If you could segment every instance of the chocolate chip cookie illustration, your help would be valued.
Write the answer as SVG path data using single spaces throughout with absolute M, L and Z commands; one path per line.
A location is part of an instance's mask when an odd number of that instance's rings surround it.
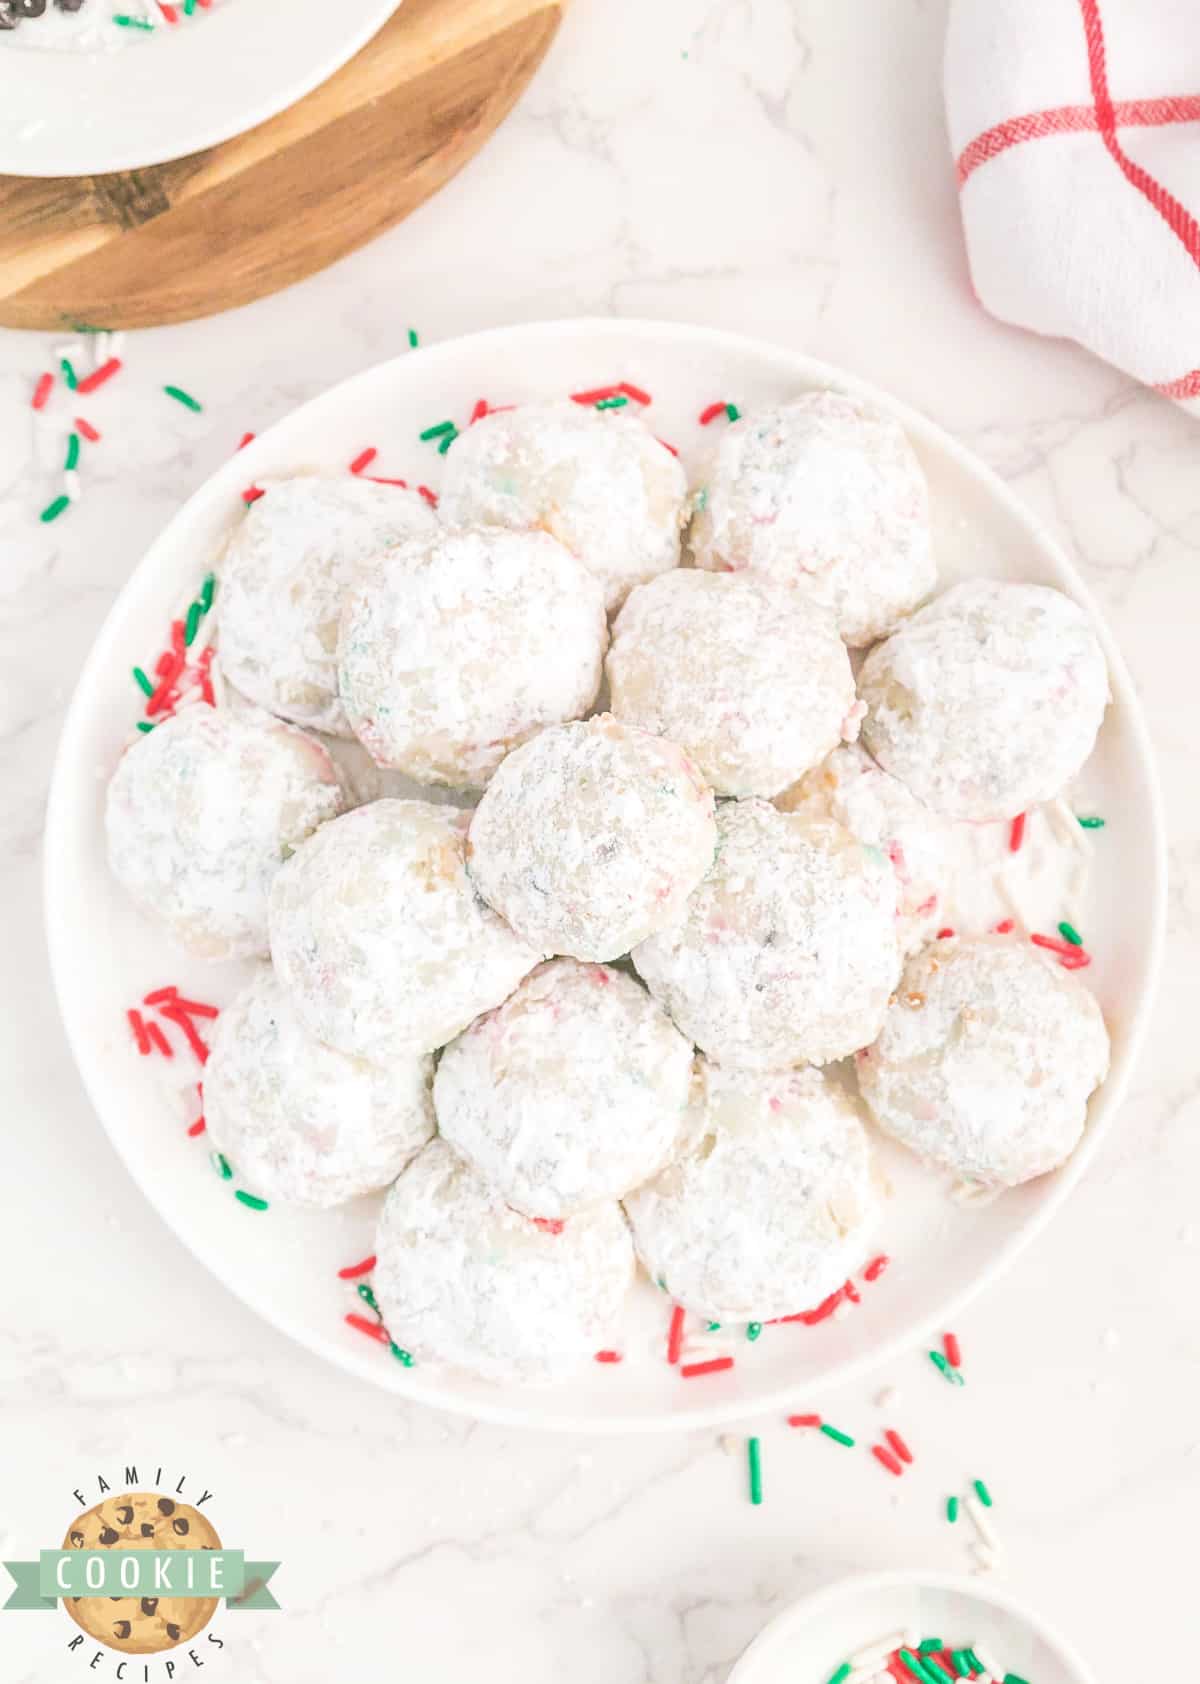
M 208 1520 L 193 1507 L 157 1493 L 133 1492 L 107 1499 L 74 1519 L 61 1546 L 67 1549 L 174 1550 L 220 1548 L 220 1539 Z M 86 1633 L 111 1649 L 130 1654 L 152 1654 L 191 1640 L 207 1625 L 217 1608 L 217 1599 L 180 1597 L 86 1597 L 65 1597 L 63 1607 Z

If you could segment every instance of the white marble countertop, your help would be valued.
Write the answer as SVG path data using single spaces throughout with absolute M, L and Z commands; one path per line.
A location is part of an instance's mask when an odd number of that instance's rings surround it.
M 138 1460 L 209 1485 L 227 1535 L 285 1563 L 275 1580 L 286 1614 L 218 1618 L 206 1677 L 238 1684 L 313 1684 L 407 1674 L 425 1684 L 716 1684 L 767 1617 L 808 1586 L 853 1567 L 966 1564 L 963 1535 L 941 1519 L 944 1494 L 978 1471 L 996 1491 L 1009 1583 L 1064 1626 L 1106 1679 L 1142 1677 L 1141 1658 L 1183 1646 L 1197 1621 L 1187 1515 L 1200 1499 L 1200 1361 L 1192 1216 L 1200 1143 L 1191 1009 L 1200 995 L 1200 789 L 1182 720 L 1200 593 L 1200 434 L 1195 423 L 1077 350 L 1000 327 L 974 304 L 965 272 L 939 89 L 944 0 L 834 6 L 801 0 L 576 0 L 547 63 L 506 127 L 446 191 L 391 234 L 323 275 L 253 308 L 130 339 L 126 375 L 105 401 L 106 448 L 90 457 L 84 502 L 54 526 L 35 521 L 57 477 L 31 458 L 29 393 L 50 341 L 0 333 L 0 905 L 6 958 L 0 1048 L 6 1191 L 0 1228 L 0 1557 L 36 1553 L 71 1516 L 72 1488 Z M 134 1188 L 92 1114 L 66 1051 L 48 978 L 39 920 L 39 835 L 51 756 L 74 675 L 115 593 L 155 532 L 237 441 L 324 387 L 397 351 L 414 325 L 426 342 L 495 323 L 609 311 L 729 326 L 807 350 L 868 376 L 927 412 L 990 462 L 1057 531 L 1107 609 L 1143 694 L 1165 781 L 1174 873 L 1167 966 L 1157 1020 L 1120 1128 L 1087 1183 L 1016 1268 L 961 1320 L 970 1388 L 954 1394 L 921 1357 L 812 1405 L 852 1431 L 881 1423 L 873 1397 L 889 1381 L 902 1393 L 889 1412 L 919 1455 L 903 1484 L 829 1443 L 762 1422 L 767 1500 L 748 1505 L 741 1445 L 727 1456 L 714 1436 L 590 1442 L 501 1431 L 403 1406 L 328 1369 L 253 1318 L 183 1250 Z M 0 1673 L 17 1684 L 115 1676 L 115 1656 L 89 1671 L 64 1616 L 0 1615 Z M 162 407 L 164 380 L 202 394 L 202 416 Z

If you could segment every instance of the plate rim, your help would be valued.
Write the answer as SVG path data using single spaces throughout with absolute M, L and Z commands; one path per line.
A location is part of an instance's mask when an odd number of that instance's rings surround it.
M 421 348 L 425 359 L 457 358 L 465 345 L 480 352 L 524 334 L 549 340 L 587 334 L 625 342 L 702 339 L 735 355 L 766 357 L 810 384 L 823 383 L 876 403 L 893 415 L 915 436 L 932 442 L 1004 506 L 1039 550 L 1051 554 L 1073 598 L 1087 610 L 1108 662 L 1113 705 L 1119 709 L 1145 779 L 1148 808 L 1144 830 L 1153 874 L 1150 917 L 1145 950 L 1145 985 L 1124 1024 L 1122 1058 L 1100 1091 L 1082 1141 L 1035 1210 L 1011 1232 L 977 1276 L 944 1298 L 934 1312 L 905 1324 L 878 1345 L 834 1363 L 821 1379 L 822 1386 L 842 1386 L 885 1365 L 995 1282 L 1040 1234 L 1085 1177 L 1120 1112 L 1141 1055 L 1161 979 L 1167 904 L 1166 831 L 1158 768 L 1143 710 L 1127 666 L 1090 590 L 1056 537 L 993 470 L 938 424 L 860 376 L 799 351 L 725 329 L 648 318 L 580 317 L 490 327 Z M 130 1163 L 97 1100 L 86 1047 L 67 1016 L 63 983 L 70 961 L 68 933 L 58 919 L 53 888 L 56 853 L 62 848 L 60 811 L 68 801 L 68 765 L 78 758 L 70 749 L 86 718 L 80 698 L 104 660 L 135 584 L 169 542 L 169 533 L 198 500 L 216 499 L 245 478 L 245 460 L 235 454 L 184 499 L 139 559 L 109 609 L 81 666 L 56 746 L 43 826 L 43 914 L 56 1006 L 87 1097 L 114 1150 L 153 1210 L 199 1263 L 252 1311 L 309 1351 L 354 1376 L 411 1400 L 503 1427 L 609 1436 L 698 1430 L 787 1408 L 804 1382 L 776 1385 L 750 1401 L 734 1398 L 679 1413 L 596 1418 L 564 1410 L 531 1417 L 519 1401 L 526 1387 L 497 1388 L 497 1396 L 466 1397 L 405 1369 L 402 1384 L 384 1367 L 376 1381 L 346 1348 L 269 1303 L 257 1302 L 236 1272 L 200 1252 L 161 1208 L 146 1181 Z M 252 453 L 310 412 L 389 376 L 414 353 L 403 352 L 334 384 L 282 416 L 249 447 Z
M 174 87 L 180 112 L 193 110 L 186 96 L 205 67 L 194 62 L 198 49 L 213 61 L 209 68 L 216 72 L 232 52 L 252 57 L 258 66 L 278 65 L 277 36 L 279 25 L 272 0 L 256 8 L 232 6 L 200 21 L 210 46 L 201 38 L 183 53 L 183 41 L 138 44 L 114 53 L 81 53 L 8 47 L 0 52 L 0 112 L 7 98 L 21 96 L 18 114 L 0 118 L 0 173 L 33 179 L 76 178 L 157 167 L 213 148 L 250 131 L 293 106 L 341 69 L 385 24 L 403 0 L 343 0 L 331 10 L 322 0 L 289 0 L 291 41 L 285 67 L 238 113 L 210 118 L 201 110 L 170 139 L 122 142 L 119 124 L 114 137 L 110 124 L 78 121 L 102 80 L 105 101 L 135 109 L 136 83 L 146 77 L 142 54 L 155 54 L 157 83 L 168 100 Z M 31 122 L 40 122 L 57 104 L 66 114 L 49 160 L 37 155 L 48 142 L 41 128 L 22 139 Z

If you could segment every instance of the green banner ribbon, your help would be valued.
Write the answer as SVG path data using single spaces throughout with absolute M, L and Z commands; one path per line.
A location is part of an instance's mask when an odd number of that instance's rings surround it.
M 61 1596 L 104 1598 L 154 1596 L 187 1599 L 225 1599 L 227 1611 L 270 1611 L 280 1607 L 267 1585 L 281 1563 L 246 1560 L 242 1551 L 229 1549 L 183 1550 L 43 1550 L 38 1561 L 4 1561 L 15 1587 L 3 1610 L 52 1610 Z

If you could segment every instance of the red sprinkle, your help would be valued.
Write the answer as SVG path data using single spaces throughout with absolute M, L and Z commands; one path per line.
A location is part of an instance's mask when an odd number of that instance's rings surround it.
M 142 1056 L 148 1055 L 152 1049 L 146 1026 L 139 1011 L 130 1008 L 127 1012 L 127 1017 L 136 1039 L 138 1051 Z
M 603 1350 L 596 1353 L 594 1359 L 597 1363 L 609 1364 L 620 1363 L 623 1359 L 621 1353 L 613 1350 Z
M 206 1131 L 206 1121 L 204 1116 L 200 1116 L 187 1130 L 188 1136 L 193 1138 Z
M 887 1429 L 884 1435 L 889 1445 L 902 1462 L 912 1464 L 914 1459 L 905 1441 L 898 1432 L 892 1429 Z
M 372 1254 L 358 1263 L 338 1270 L 338 1278 L 345 1280 L 355 1280 L 369 1273 L 374 1269 L 377 1260 L 375 1254 Z
M 951 1332 L 947 1332 L 943 1338 L 943 1349 L 948 1362 L 955 1368 L 961 1367 L 961 1350 L 957 1336 Z
M 36 385 L 31 402 L 31 407 L 35 410 L 43 409 L 48 399 L 56 379 L 52 373 L 45 372 L 40 377 Z
M 354 1313 L 347 1313 L 344 1318 L 345 1322 L 352 1327 L 381 1343 L 390 1344 L 390 1337 L 382 1324 L 373 1322 L 364 1317 Z
M 149 992 L 143 999 L 143 1004 L 149 1006 L 158 1005 L 164 1001 L 176 999 L 179 989 L 172 985 Z
M 379 453 L 376 447 L 367 447 L 349 464 L 349 471 L 355 475 L 361 474 L 374 460 Z
M 532 1218 L 533 1225 L 543 1231 L 553 1235 L 560 1235 L 563 1231 L 566 1223 L 561 1219 L 554 1219 Z
M 847 1299 L 851 1302 L 857 1304 L 861 1303 L 861 1296 L 857 1288 L 851 1279 L 847 1279 L 844 1285 L 843 1290 Z
M 79 381 L 76 389 L 78 393 L 86 395 L 96 390 L 120 371 L 123 365 L 121 359 L 111 356 L 104 364 L 83 379 Z
M 621 394 L 623 389 L 616 384 L 571 394 L 572 401 L 587 406 Z
M 177 1002 L 168 1002 L 161 1007 L 161 1015 L 166 1018 L 182 1030 L 193 1052 L 202 1064 L 208 1060 L 209 1048 L 199 1035 L 186 1012 L 180 1010 Z M 156 1026 L 150 1025 L 151 1030 Z
M 204 702 L 211 706 L 215 706 L 215 693 L 212 686 L 210 668 L 214 653 L 214 646 L 210 644 L 203 650 L 198 666 L 202 697 Z
M 156 671 L 161 671 L 160 683 L 148 700 L 145 711 L 147 717 L 152 717 L 167 706 L 170 693 L 183 671 L 186 661 L 186 653 L 182 647 L 183 622 L 177 621 L 172 624 L 173 642 L 175 627 L 180 627 L 179 643 L 169 661 L 165 666 L 161 662 Z
M 237 445 L 238 452 L 243 449 L 256 438 L 255 432 L 245 432 Z
M 1011 933 L 1015 926 L 1013 918 L 1007 918 L 996 924 L 993 928 L 993 933 L 997 933 L 1004 934 Z
M 800 1323 L 810 1326 L 818 1324 L 832 1315 L 844 1298 L 846 1289 L 840 1287 L 813 1310 L 801 1312 L 775 1319 L 771 1325 L 778 1323 Z
M 680 1373 L 683 1378 L 691 1378 L 731 1369 L 734 1365 L 734 1359 L 728 1355 L 698 1363 L 683 1365 L 680 1369 Z
M 174 1058 L 174 1052 L 158 1024 L 152 1021 L 145 1024 L 145 1032 L 155 1048 L 166 1058 Z
M 101 433 L 84 418 L 76 417 L 74 421 L 74 426 L 81 436 L 90 442 L 98 442 L 102 437 Z
M 178 22 L 178 13 L 174 5 L 165 2 L 167 0 L 158 0 L 159 5 L 159 9 L 168 23 L 175 24 Z
M 399 478 L 394 478 L 366 475 L 360 477 L 371 483 L 407 488 L 408 484 L 406 480 Z
M 622 381 L 617 388 L 619 393 L 623 394 L 643 405 L 651 405 L 652 397 L 642 389 L 628 382 Z
M 186 1013 L 191 1016 L 198 1016 L 203 1018 L 214 1019 L 220 1015 L 220 1009 L 209 1004 L 188 999 L 178 996 L 177 990 L 171 990 L 172 1004 L 178 1011 Z M 145 1003 L 150 1005 L 151 999 L 147 997 Z
M 944 927 L 938 931 L 936 938 L 938 940 L 950 938 L 955 935 L 955 931 L 953 927 Z
M 430 488 L 424 485 L 418 485 L 417 490 L 419 495 L 423 497 L 430 506 L 436 508 L 438 505 L 438 497 Z
M 679 1363 L 683 1339 L 685 1311 L 682 1305 L 676 1305 L 673 1309 L 669 1325 L 666 1358 L 668 1363 L 674 1365 Z
M 1065 968 L 1072 969 L 1081 968 L 1091 963 L 1091 957 L 1081 948 L 1060 940 L 1034 932 L 1030 937 L 1031 942 L 1039 947 L 1055 953 L 1059 957 Z
M 901 1464 L 891 1452 L 881 1446 L 873 1445 L 870 1450 L 877 1460 L 890 1472 L 896 1476 L 900 1476 L 903 1471 Z
M 1020 850 L 1023 841 L 1027 814 L 1021 813 L 1011 821 L 1009 844 L 1010 851 L 1014 853 Z
M 868 1282 L 875 1282 L 887 1268 L 891 1260 L 886 1254 L 880 1254 L 863 1270 L 863 1279 Z
M 822 1417 L 818 1414 L 800 1414 L 787 1417 L 788 1425 L 794 1427 L 810 1427 L 819 1428 L 822 1424 Z
M 658 442 L 674 456 L 678 459 L 679 451 L 675 446 L 666 440 L 656 436 Z
M 265 489 L 252 484 L 243 490 L 241 497 L 243 502 L 248 505 L 253 503 L 265 495 Z
M 480 398 L 476 402 L 472 410 L 469 420 L 469 424 L 473 424 L 487 415 L 489 411 L 486 399 Z
M 701 425 L 708 425 L 720 415 L 726 413 L 726 404 L 724 400 L 718 400 L 706 407 L 700 414 L 698 419 Z

